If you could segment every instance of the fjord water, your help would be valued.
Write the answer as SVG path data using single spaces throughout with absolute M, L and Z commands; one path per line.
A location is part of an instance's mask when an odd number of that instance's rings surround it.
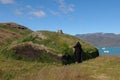
M 102 48 L 98 48 L 99 52 L 99 53 L 105 55 L 103 54 L 108 55 L 120 55 L 120 47 L 100 47 Z

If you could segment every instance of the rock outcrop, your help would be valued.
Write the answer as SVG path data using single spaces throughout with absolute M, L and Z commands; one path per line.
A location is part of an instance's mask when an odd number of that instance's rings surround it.
M 26 27 L 12 22 L 7 22 L 5 23 L 0 23 L 0 25 L 3 25 L 9 28 L 17 29 L 24 30 L 29 29 Z
M 63 34 L 63 31 L 62 30 L 58 30 L 57 33 L 62 34 Z

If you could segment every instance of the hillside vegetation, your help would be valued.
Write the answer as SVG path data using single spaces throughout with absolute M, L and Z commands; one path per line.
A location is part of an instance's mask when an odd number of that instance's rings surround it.
M 34 32 L 24 37 L 19 39 L 16 41 L 15 41 L 11 44 L 2 50 L 2 52 L 5 56 L 9 58 L 10 57 L 11 57 L 18 60 L 38 61 L 43 62 L 53 62 L 51 63 L 55 62 L 59 62 L 65 64 L 73 63 L 74 61 L 73 46 L 78 40 L 81 43 L 83 51 L 83 60 L 85 60 L 97 57 L 98 55 L 99 57 L 98 49 L 93 46 L 89 44 L 88 44 L 81 40 L 73 36 L 72 36 L 65 34 L 60 34 L 55 32 L 47 31 L 36 31 L 38 32 Z M 61 57 L 66 56 L 68 57 L 64 59 Z
M 7 58 L 11 58 L 19 60 L 32 61 L 36 61 L 52 63 L 54 62 L 66 64 L 74 63 L 74 58 L 73 45 L 77 42 L 79 41 L 81 43 L 83 51 L 82 56 L 83 60 L 85 60 L 97 57 L 98 55 L 99 57 L 98 49 L 93 46 L 73 36 L 66 34 L 61 34 L 56 32 L 48 31 L 41 31 L 33 32 L 29 29 L 27 27 L 14 23 L 11 22 L 7 23 L 0 23 L 0 49 L 1 55 L 3 55 Z

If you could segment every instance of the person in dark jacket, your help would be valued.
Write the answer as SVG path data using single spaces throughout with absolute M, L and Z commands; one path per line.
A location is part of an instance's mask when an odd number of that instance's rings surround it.
M 74 54 L 75 62 L 81 63 L 82 61 L 82 54 L 83 50 L 82 50 L 80 42 L 78 42 L 72 47 L 75 49 Z

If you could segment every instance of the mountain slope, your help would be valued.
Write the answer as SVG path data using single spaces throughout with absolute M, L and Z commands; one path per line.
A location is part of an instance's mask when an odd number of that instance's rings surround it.
M 84 42 L 84 41 L 77 38 L 73 36 L 65 34 L 60 34 L 55 32 L 47 31 L 37 31 L 39 32 L 34 32 L 31 34 L 29 34 L 29 35 L 14 42 L 9 46 L 4 49 L 6 50 L 3 50 L 3 53 L 8 57 L 12 56 L 12 58 L 25 60 L 27 59 L 28 60 L 36 60 L 42 62 L 61 62 L 61 61 L 66 64 L 69 63 L 70 63 L 74 62 L 73 47 L 73 46 L 78 40 L 81 43 L 83 51 L 83 60 L 84 60 L 97 57 L 98 55 L 99 57 L 98 49 L 93 46 Z M 66 56 L 66 58 L 64 59 L 61 57 Z
M 17 39 L 22 37 L 32 32 L 31 30 L 26 27 L 23 26 L 15 23 L 10 22 L 8 23 L 0 23 L 0 47 L 2 47 L 4 45 L 5 46 L 15 40 L 17 40 Z
M 75 36 L 83 40 L 84 40 L 89 43 L 97 47 L 120 47 L 120 42 L 119 44 L 120 40 L 120 34 L 108 33 L 94 33 L 90 34 L 78 34 Z

